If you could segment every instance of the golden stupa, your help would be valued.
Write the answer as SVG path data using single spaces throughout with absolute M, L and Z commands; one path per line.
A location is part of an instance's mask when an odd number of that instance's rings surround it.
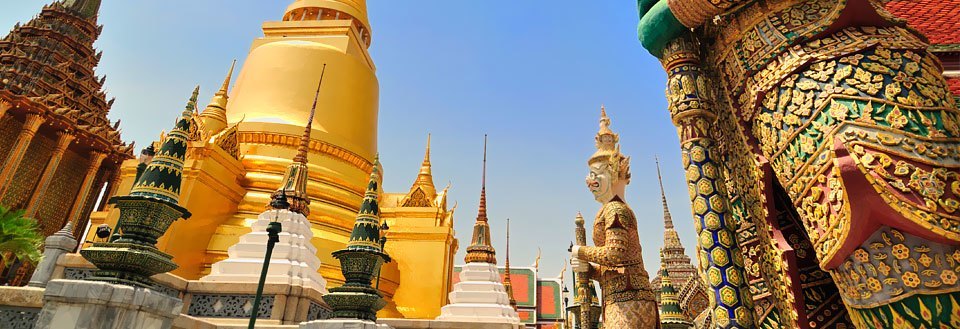
M 269 201 L 270 194 L 280 185 L 284 171 L 296 153 L 324 65 L 326 69 L 309 143 L 309 219 L 313 225 L 313 243 L 322 262 L 320 273 L 335 287 L 343 282 L 338 262 L 330 253 L 343 248 L 348 240 L 377 151 L 378 82 L 374 63 L 368 52 L 371 36 L 365 0 L 296 0 L 287 8 L 280 21 L 263 23 L 264 36 L 254 40 L 232 90 L 228 93 L 231 72 L 206 108 L 196 117 L 184 167 L 180 203 L 194 214 L 191 219 L 174 223 L 157 245 L 161 251 L 171 254 L 180 267 L 172 273 L 187 279 L 196 279 L 209 273 L 211 264 L 225 258 L 227 249 L 249 230 L 249 226 Z M 404 193 L 382 193 L 381 198 L 381 216 L 389 225 L 387 251 L 394 261 L 383 267 L 379 285 L 389 305 L 378 314 L 383 317 L 434 318 L 446 303 L 454 255 L 458 247 L 453 230 L 453 210 L 447 208 L 446 189 L 437 192 L 431 172 L 428 139 L 427 153 L 409 191 Z M 123 163 L 117 195 L 128 193 L 136 175 L 137 159 Z M 119 215 L 118 211 L 109 208 L 91 215 L 92 228 L 104 222 L 113 227 Z

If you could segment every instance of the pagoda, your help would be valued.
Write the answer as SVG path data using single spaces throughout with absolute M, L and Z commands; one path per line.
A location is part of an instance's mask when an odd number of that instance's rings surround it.
M 106 77 L 98 77 L 94 71 L 102 55 L 92 47 L 103 28 L 97 22 L 100 0 L 61 0 L 44 6 L 39 14 L 25 24 L 17 24 L 0 42 L 0 169 L 0 204 L 13 209 L 25 209 L 26 216 L 36 218 L 44 235 L 52 235 L 70 221 L 75 221 L 73 234 L 77 236 L 86 227 L 90 212 L 96 203 L 103 207 L 106 203 L 97 199 L 105 184 L 109 186 L 104 198 L 114 195 L 121 161 L 132 158 L 133 145 L 124 143 L 120 137 L 119 122 L 110 122 L 107 115 L 113 103 L 113 99 L 107 100 L 103 87 Z
M 333 287 L 346 283 L 339 264 L 330 254 L 345 247 L 365 194 L 377 150 L 379 91 L 375 62 L 368 51 L 373 38 L 365 0 L 288 0 L 286 8 L 278 7 L 277 19 L 262 23 L 262 36 L 253 39 L 246 58 L 227 73 L 222 85 L 199 115 L 193 116 L 184 169 L 181 204 L 193 212 L 193 221 L 176 221 L 156 245 L 158 249 L 175 257 L 180 267 L 170 273 L 192 281 L 213 273 L 213 265 L 230 257 L 230 248 L 249 232 L 280 185 L 284 184 L 292 160 L 303 147 L 302 131 L 311 129 L 302 164 L 296 165 L 298 184 L 304 184 L 304 191 L 285 190 L 295 209 L 305 216 L 315 236 L 309 241 L 321 262 L 318 273 Z M 391 242 L 385 249 L 393 261 L 383 265 L 378 286 L 387 304 L 378 313 L 378 317 L 434 319 L 447 300 L 457 246 L 453 228 L 453 210 L 447 208 L 447 193 L 433 185 L 429 148 L 419 172 L 410 174 L 415 186 L 399 193 L 377 190 L 382 220 L 389 224 Z M 124 161 L 118 193 L 127 193 L 135 178 L 136 160 Z M 101 211 L 91 215 L 91 225 L 115 226 L 118 212 Z M 324 72 L 324 92 L 317 100 L 317 115 L 308 120 L 318 77 Z M 81 240 L 93 241 L 92 233 Z
M 688 329 L 693 327 L 692 323 L 684 312 L 679 300 L 677 291 L 673 285 L 671 277 L 664 261 L 664 254 L 661 252 L 661 267 L 660 276 L 661 280 L 660 299 L 659 311 L 661 327 L 663 329 Z
M 660 187 L 664 218 L 664 244 L 661 250 L 661 259 L 663 270 L 651 280 L 651 287 L 657 287 L 662 286 L 664 281 L 663 273 L 669 273 L 670 283 L 680 283 L 680 288 L 677 297 L 686 313 L 687 318 L 694 318 L 710 306 L 704 285 L 695 266 L 691 264 L 691 259 L 686 254 L 674 225 L 665 195 L 658 158 L 656 162 L 658 183 Z M 662 302 L 659 296 L 658 301 Z
M 441 314 L 437 319 L 441 321 L 462 322 L 507 323 L 519 324 L 520 320 L 501 279 L 496 263 L 496 252 L 491 243 L 490 227 L 487 215 L 485 187 L 486 157 L 486 135 L 484 145 L 483 171 L 478 214 L 473 231 L 471 244 L 467 248 L 467 254 L 464 261 L 468 264 L 463 266 L 459 276 L 460 281 L 454 287 L 453 291 L 449 293 L 450 304 L 442 307 Z

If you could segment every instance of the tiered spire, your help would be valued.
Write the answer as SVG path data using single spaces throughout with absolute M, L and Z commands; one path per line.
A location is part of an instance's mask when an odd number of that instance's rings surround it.
M 506 237 L 506 245 L 505 266 L 505 270 L 503 282 L 506 291 L 509 298 L 510 305 L 516 312 L 517 308 L 517 303 L 514 297 L 514 295 L 511 277 L 510 258 L 510 220 L 511 219 L 507 218 Z
M 668 270 L 663 264 L 663 253 L 661 253 L 661 278 L 662 276 L 660 295 L 660 320 L 662 329 L 684 329 L 692 327 L 692 323 L 686 318 L 678 298 L 678 292 L 673 285 L 670 279 Z
M 199 85 L 194 90 L 185 108 L 175 126 L 167 135 L 160 148 L 156 153 L 131 190 L 130 196 L 139 196 L 162 200 L 174 205 L 178 204 L 184 162 L 192 116 L 199 92 Z
M 496 259 L 495 250 L 492 246 L 490 239 L 490 229 L 487 216 L 485 188 L 486 158 L 487 137 L 485 134 L 484 141 L 482 181 L 480 200 L 478 211 L 478 215 L 474 227 L 471 244 L 467 248 L 467 254 L 464 260 L 468 263 L 475 262 L 482 262 L 492 264 L 496 264 Z
M 673 275 L 673 280 L 681 284 L 685 284 L 687 280 L 694 276 L 696 272 L 695 268 L 691 263 L 689 256 L 687 256 L 678 234 L 674 226 L 665 195 L 658 158 L 655 158 L 657 170 L 658 181 L 660 186 L 662 203 L 664 215 L 664 245 L 662 249 L 663 259 L 665 266 Z
M 371 173 L 369 182 L 348 243 L 345 250 L 364 251 L 383 252 L 380 240 L 380 211 L 378 203 L 379 185 L 380 179 L 378 170 L 375 170 Z
M 306 125 L 299 144 L 297 153 L 292 162 L 288 167 L 283 179 L 280 188 L 274 194 L 281 193 L 285 194 L 290 203 L 289 210 L 307 216 L 310 214 L 310 200 L 307 193 L 308 169 L 307 165 L 308 161 L 309 143 L 311 138 L 312 124 L 315 113 L 326 65 L 325 63 L 318 84 L 313 103 Z
M 228 92 L 229 86 L 235 66 L 237 60 L 234 60 L 223 82 L 221 87 L 215 94 L 202 113 L 199 115 L 203 122 L 205 129 L 209 131 L 210 135 L 216 134 L 227 127 L 227 123 L 226 110 L 228 102 Z
M 407 207 L 428 207 L 433 206 L 433 202 L 437 197 L 437 192 L 433 181 L 432 172 L 432 167 L 430 161 L 430 134 L 428 134 L 425 155 L 417 177 L 401 205 Z
M 81 17 L 89 19 L 94 18 L 97 16 L 101 4 L 101 0 L 63 0 L 63 6 L 77 14 Z

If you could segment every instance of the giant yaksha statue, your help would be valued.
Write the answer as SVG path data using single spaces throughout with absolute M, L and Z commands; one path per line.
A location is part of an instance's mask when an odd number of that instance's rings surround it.
M 602 206 L 595 219 L 593 227 L 593 240 L 596 247 L 574 246 L 571 257 L 574 270 L 600 283 L 603 305 L 603 328 L 657 328 L 659 323 L 657 306 L 642 259 L 636 217 L 624 200 L 625 188 L 630 179 L 629 158 L 620 153 L 617 135 L 610 130 L 610 120 L 601 107 L 600 129 L 596 137 L 597 151 L 589 158 L 589 173 L 586 179 L 587 186 Z
M 672 119 L 678 130 L 699 238 L 701 268 L 714 291 L 709 319 L 718 327 L 850 328 L 960 328 L 960 168 L 960 129 L 957 105 L 947 89 L 940 62 L 927 51 L 926 39 L 884 10 L 880 0 L 639 0 L 640 38 L 643 46 L 660 59 L 668 76 L 667 96 Z

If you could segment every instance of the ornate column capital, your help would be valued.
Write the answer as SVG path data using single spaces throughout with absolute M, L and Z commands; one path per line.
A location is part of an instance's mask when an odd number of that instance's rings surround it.
M 57 145 L 54 152 L 56 153 L 58 149 L 60 153 L 66 150 L 69 145 L 76 137 L 70 129 L 61 130 L 56 132 L 57 140 Z
M 39 128 L 46 120 L 46 119 L 42 114 L 38 113 L 28 113 L 22 128 L 21 133 L 28 134 L 32 136 L 36 133 Z

